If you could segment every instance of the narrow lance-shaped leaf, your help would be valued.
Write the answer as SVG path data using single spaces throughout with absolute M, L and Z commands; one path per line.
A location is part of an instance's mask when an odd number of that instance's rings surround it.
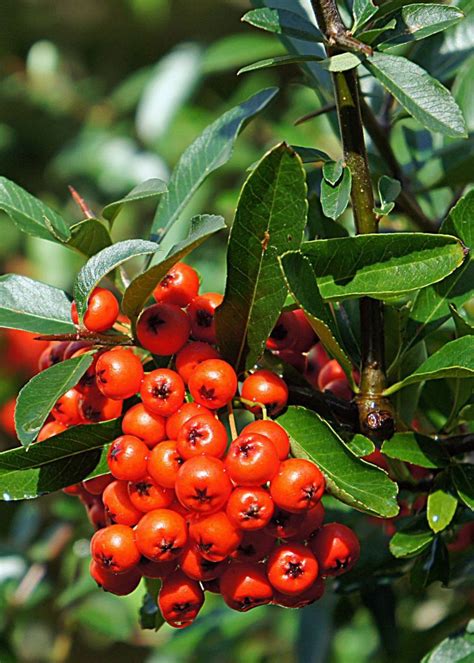
M 241 20 L 248 23 L 253 26 L 272 33 L 296 38 L 301 40 L 322 42 L 324 40 L 322 34 L 317 27 L 303 17 L 296 13 L 286 9 L 258 8 L 248 12 L 243 16 Z
M 293 64 L 297 64 L 311 62 L 321 63 L 324 59 L 319 56 L 313 55 L 278 55 L 273 57 L 264 59 L 241 68 L 237 73 L 238 75 L 258 70 Z
M 19 229 L 24 232 L 33 236 L 52 241 L 67 242 L 70 238 L 70 231 L 64 219 L 56 212 L 26 191 L 6 178 L 0 176 L 0 209 L 4 210 Z
M 419 289 L 441 280 L 456 269 L 464 260 L 464 252 L 461 242 L 453 237 L 423 233 L 397 233 L 395 234 L 378 234 L 310 241 L 302 244 L 301 251 L 309 258 L 318 279 L 318 283 L 322 297 L 327 300 L 337 300 L 365 296 L 383 299 Z
M 154 218 L 152 229 L 152 238 L 158 237 L 178 219 L 181 213 L 193 194 L 209 174 L 228 161 L 232 153 L 234 143 L 240 132 L 251 118 L 264 109 L 277 93 L 277 88 L 269 88 L 254 95 L 246 101 L 230 110 L 209 126 L 204 131 L 187 149 L 183 154 L 173 172 L 168 185 L 168 192 L 163 195 Z
M 138 240 L 126 240 L 115 244 L 106 248 L 88 260 L 77 275 L 73 291 L 79 317 L 81 319 L 87 307 L 88 299 L 93 289 L 101 280 L 105 276 L 111 271 L 126 261 L 133 257 L 144 255 L 150 255 L 156 252 L 159 248 L 158 243 L 136 239 Z
M 20 391 L 16 402 L 15 415 L 15 425 L 20 442 L 27 447 L 35 440 L 55 403 L 64 393 L 76 385 L 91 364 L 93 359 L 91 355 L 86 354 L 79 357 L 67 360 L 54 365 L 34 376 Z
M 242 190 L 230 236 L 227 257 L 227 278 L 224 301 L 216 312 L 216 324 L 219 347 L 224 357 L 236 367 L 251 367 L 263 352 L 266 340 L 272 330 L 285 301 L 286 291 L 284 279 L 277 258 L 286 250 L 299 248 L 302 240 L 307 210 L 305 173 L 300 158 L 286 144 L 281 144 L 266 154 L 247 180 Z
M 416 64 L 400 56 L 387 55 L 375 52 L 373 56 L 365 60 L 364 65 L 380 82 L 387 91 L 395 97 L 405 110 L 429 130 L 453 137 L 466 137 L 466 130 L 464 121 L 460 108 L 450 93 L 440 82 L 433 78 L 423 69 Z
M 465 378 L 474 377 L 474 336 L 464 336 L 464 337 L 454 340 L 446 344 L 422 363 L 416 371 L 402 380 L 388 387 L 384 392 L 385 395 L 389 395 L 397 391 L 406 385 L 427 380 L 432 380 L 444 378 Z
M 445 490 L 439 489 L 433 492 L 428 496 L 427 505 L 427 517 L 429 525 L 433 532 L 437 533 L 445 529 L 450 523 L 455 514 L 458 503 L 456 497 Z
M 280 259 L 282 268 L 288 288 L 298 306 L 303 309 L 308 321 L 325 347 L 342 365 L 347 375 L 351 377 L 352 364 L 345 351 L 327 304 L 325 304 L 320 294 L 313 269 L 308 259 L 298 251 L 285 253 Z
M 135 202 L 146 200 L 151 200 L 163 194 L 167 191 L 167 184 L 158 178 L 153 178 L 143 182 L 135 187 L 124 197 L 107 205 L 102 211 L 102 216 L 113 224 L 114 221 L 125 205 Z
M 174 265 L 215 233 L 227 227 L 222 216 L 211 215 L 202 215 L 191 218 L 189 234 L 185 239 L 172 247 L 168 253 L 164 254 L 159 262 L 134 279 L 125 292 L 122 305 L 124 311 L 132 321 L 136 319 L 153 290 L 159 282 Z
M 444 448 L 438 441 L 414 432 L 396 433 L 390 440 L 385 441 L 381 449 L 383 453 L 389 457 L 411 463 L 426 468 L 436 468 L 445 467 L 449 462 L 449 456 Z
M 76 332 L 71 319 L 71 302 L 64 291 L 23 276 L 8 274 L 0 277 L 0 327 L 24 330 L 40 334 L 66 334 Z
M 30 446 L 28 450 L 24 448 L 16 448 L 0 453 L 0 500 L 16 500 L 31 499 L 63 488 L 95 475 L 96 468 L 101 460 L 103 447 L 121 434 L 121 421 L 117 419 L 106 422 L 73 427 L 56 436 Z
M 328 491 L 343 502 L 361 511 L 386 518 L 396 516 L 399 509 L 396 498 L 398 487 L 383 471 L 371 464 L 359 459 L 350 451 L 330 425 L 314 412 L 301 407 L 290 406 L 284 414 L 278 418 L 278 422 L 283 426 L 290 436 L 292 453 L 297 457 L 307 458 L 315 463 L 325 475 Z

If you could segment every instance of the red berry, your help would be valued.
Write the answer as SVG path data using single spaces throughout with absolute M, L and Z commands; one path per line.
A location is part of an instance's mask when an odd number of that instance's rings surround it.
M 191 510 L 201 513 L 210 513 L 216 511 L 224 506 L 232 490 L 231 483 L 222 463 L 219 459 L 209 456 L 200 455 L 192 457 L 183 464 L 179 470 L 175 485 L 176 496 L 182 505 Z
M 98 332 L 102 332 L 108 330 L 115 324 L 120 310 L 118 301 L 114 295 L 110 291 L 96 286 L 89 297 L 87 308 L 83 320 L 84 325 L 89 331 Z M 75 324 L 79 323 L 76 305 L 74 301 L 71 308 L 71 313 L 72 319 Z
M 254 563 L 244 562 L 242 563 L 233 563 L 226 569 L 220 579 L 220 589 L 223 599 L 232 609 L 243 612 L 259 606 L 270 603 L 273 597 L 273 589 L 267 578 L 263 566 Z
M 244 530 L 253 530 L 260 529 L 268 524 L 273 514 L 274 508 L 273 500 L 267 490 L 259 487 L 237 487 L 231 494 L 227 503 L 226 510 L 227 515 L 234 525 Z
M 326 385 L 334 380 L 345 379 L 347 380 L 345 373 L 338 361 L 334 359 L 332 359 L 323 366 L 319 372 L 317 382 L 318 388 L 322 391 L 326 390 Z
M 285 460 L 288 456 L 290 449 L 290 444 L 289 437 L 285 430 L 276 422 L 266 419 L 268 420 L 257 420 L 244 427 L 241 434 L 250 433 L 257 433 L 269 439 L 274 445 L 277 451 L 280 460 Z
M 186 307 L 193 298 L 197 296 L 199 289 L 199 278 L 197 272 L 190 266 L 181 262 L 177 262 L 169 271 L 154 289 L 153 296 L 157 302 L 176 305 L 180 307 Z
M 272 480 L 270 484 L 270 492 L 276 505 L 288 511 L 298 513 L 306 511 L 312 508 L 321 500 L 325 487 L 325 479 L 321 472 L 315 464 L 307 460 L 293 458 L 282 462 L 277 475 Z
M 37 442 L 41 442 L 52 437 L 57 435 L 63 432 L 67 429 L 67 426 L 58 421 L 50 421 L 43 426 L 40 431 L 38 435 Z
M 128 483 L 128 495 L 133 506 L 141 512 L 148 512 L 155 509 L 166 508 L 170 506 L 174 499 L 174 493 L 171 489 L 162 487 L 153 480 L 151 476 L 146 476 L 136 481 Z
M 318 562 L 321 576 L 338 576 L 350 570 L 358 560 L 360 555 L 360 545 L 357 537 L 351 529 L 340 523 L 328 523 L 322 527 L 310 541 L 309 545 Z
M 150 372 L 145 375 L 141 388 L 140 393 L 145 408 L 151 412 L 165 417 L 169 416 L 178 410 L 182 405 L 184 401 L 185 391 L 185 386 L 180 376 L 174 371 L 162 368 Z
M 216 343 L 216 335 L 214 315 L 216 308 L 223 302 L 223 295 L 216 293 L 206 293 L 196 297 L 192 300 L 187 309 L 191 322 L 191 329 L 193 338 L 197 340 L 212 343 Z
M 169 440 L 176 440 L 181 427 L 190 419 L 195 416 L 204 414 L 211 415 L 211 411 L 197 403 L 192 402 L 188 403 L 185 403 L 174 413 L 166 420 L 166 433 Z
M 271 350 L 282 350 L 290 348 L 294 346 L 299 328 L 298 322 L 292 310 L 281 313 L 266 343 L 266 347 Z
M 311 550 L 305 546 L 299 543 L 288 543 L 277 546 L 272 552 L 267 562 L 267 572 L 268 578 L 272 586 L 278 591 L 288 595 L 297 595 L 309 589 L 315 581 L 318 574 L 318 564 Z
M 119 574 L 109 572 L 102 567 L 93 560 L 91 560 L 89 569 L 91 576 L 100 587 L 106 591 L 119 596 L 127 595 L 133 592 L 138 585 L 141 579 L 141 573 L 135 568 L 127 572 Z
M 146 473 L 149 450 L 143 441 L 131 435 L 122 435 L 112 442 L 107 455 L 107 460 L 110 471 L 115 478 L 127 481 L 135 481 L 144 477 Z
M 288 389 L 284 380 L 270 370 L 262 369 L 256 371 L 251 375 L 245 379 L 242 386 L 241 395 L 243 399 L 260 404 L 266 407 L 267 411 L 270 415 L 274 415 L 281 411 L 287 404 L 288 396 Z M 262 409 L 258 405 L 250 408 L 252 412 L 258 412 Z
M 142 440 L 149 448 L 153 448 L 156 444 L 166 439 L 166 421 L 163 416 L 149 412 L 142 403 L 138 403 L 127 411 L 122 421 L 122 430 L 124 434 L 132 435 Z
M 181 428 L 178 434 L 177 441 L 177 446 L 178 452 L 182 457 L 186 459 L 203 454 L 219 458 L 223 456 L 227 445 L 227 432 L 223 424 L 217 419 L 211 415 L 202 414 L 190 418 Z
M 269 481 L 277 474 L 280 463 L 276 449 L 272 442 L 266 437 L 257 433 L 240 434 L 230 445 L 225 462 L 225 466 L 233 482 L 238 485 L 245 486 L 256 486 L 261 485 Z
M 66 426 L 74 426 L 83 423 L 83 416 L 80 408 L 81 394 L 77 389 L 74 388 L 69 390 L 57 401 L 52 410 L 51 413 L 55 419 Z
M 217 350 L 207 343 L 198 341 L 194 341 L 189 343 L 185 346 L 177 353 L 175 362 L 176 368 L 186 385 L 187 384 L 192 373 L 197 366 L 204 361 L 211 359 L 219 359 L 220 356 Z
M 157 483 L 166 488 L 174 488 L 179 471 L 184 461 L 177 451 L 177 441 L 167 440 L 160 443 L 153 448 L 150 454 L 147 466 L 147 470 L 150 475 Z
M 134 534 L 133 530 L 127 526 L 117 524 L 109 526 L 96 532 L 91 539 L 91 553 L 94 560 L 100 567 L 113 573 L 122 573 L 128 571 L 137 565 L 140 559 L 140 554 L 135 543 Z
M 99 356 L 96 366 L 96 376 L 97 386 L 101 393 L 106 397 L 115 400 L 123 400 L 131 397 L 139 391 L 143 378 L 144 372 L 140 359 L 129 349 L 118 347 L 104 353 Z
M 311 604 L 318 600 L 323 596 L 325 589 L 323 578 L 318 577 L 312 585 L 306 590 L 298 594 L 292 596 L 286 595 L 277 591 L 274 592 L 273 603 L 280 606 L 290 608 L 301 608 Z
M 237 390 L 237 376 L 233 368 L 226 362 L 220 359 L 209 359 L 199 364 L 192 373 L 188 384 L 189 390 L 194 400 L 201 405 L 213 409 L 217 409 L 226 405 L 231 401 Z
M 136 544 L 140 553 L 149 559 L 158 562 L 168 562 L 178 557 L 182 552 L 186 543 L 188 536 L 186 523 L 183 517 L 177 513 L 169 509 L 156 509 L 145 514 L 139 522 L 135 530 L 135 538 Z
M 178 628 L 183 628 L 190 625 L 196 617 L 204 602 L 204 594 L 198 582 L 187 577 L 185 574 L 178 570 L 169 575 L 163 580 L 158 599 L 158 606 L 165 620 L 172 626 Z
M 195 550 L 204 558 L 211 561 L 222 561 L 236 550 L 242 538 L 242 533 L 231 522 L 227 516 L 222 510 L 217 512 L 195 519 L 190 522 L 189 529 L 189 534 L 190 540 Z
M 228 560 L 214 562 L 206 559 L 195 550 L 192 546 L 188 544 L 185 549 L 179 560 L 180 569 L 191 579 L 203 582 L 216 579 L 221 575 L 227 566 Z
M 142 516 L 142 512 L 133 505 L 129 497 L 127 487 L 127 482 L 123 481 L 114 481 L 105 488 L 102 498 L 106 514 L 111 523 L 115 523 L 123 525 L 133 526 L 137 524 Z
M 264 560 L 270 553 L 275 544 L 275 538 L 271 536 L 264 530 L 248 530 L 243 532 L 243 536 L 241 541 L 234 552 L 229 556 L 234 560 L 246 562 L 256 562 Z
M 137 325 L 137 336 L 140 343 L 144 348 L 157 355 L 172 355 L 179 351 L 185 344 L 189 338 L 190 328 L 190 323 L 187 314 L 180 308 L 174 305 L 168 304 L 155 304 L 145 309 L 140 316 Z

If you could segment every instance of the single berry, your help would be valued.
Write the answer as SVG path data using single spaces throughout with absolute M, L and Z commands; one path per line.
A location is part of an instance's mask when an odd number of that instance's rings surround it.
M 268 579 L 273 587 L 278 591 L 284 594 L 291 595 L 297 595 L 309 589 L 317 578 L 318 572 L 318 564 L 315 557 L 309 548 L 299 543 L 286 543 L 276 547 L 269 556 L 266 567 Z
M 176 372 L 169 369 L 161 368 L 145 374 L 140 392 L 143 404 L 148 411 L 166 417 L 170 416 L 180 408 L 184 402 L 185 392 L 185 387 L 181 378 Z
M 102 568 L 113 573 L 122 573 L 130 570 L 136 566 L 140 559 L 140 553 L 135 543 L 134 532 L 130 527 L 123 525 L 116 524 L 107 527 L 96 532 L 91 539 L 91 554 L 94 561 Z
M 257 433 L 269 439 L 274 445 L 277 451 L 280 460 L 285 460 L 288 456 L 290 449 L 290 444 L 289 437 L 285 430 L 280 425 L 274 421 L 268 419 L 266 420 L 257 420 L 244 427 L 241 434 L 250 433 Z
M 178 570 L 169 575 L 163 580 L 158 599 L 158 606 L 165 620 L 172 626 L 176 628 L 183 628 L 190 625 L 196 617 L 200 610 L 204 602 L 204 593 L 198 582 L 187 577 L 183 572 Z
M 139 522 L 135 530 L 135 538 L 136 544 L 140 553 L 149 559 L 158 562 L 168 562 L 178 557 L 182 552 L 186 543 L 188 536 L 186 523 L 183 517 L 177 513 L 169 509 L 156 509 L 145 514 Z
M 262 528 L 268 524 L 273 514 L 274 508 L 273 501 L 268 491 L 263 488 L 257 487 L 237 487 L 231 494 L 227 503 L 226 510 L 227 515 L 233 524 L 243 530 L 257 530 Z
M 156 444 L 166 439 L 166 420 L 163 416 L 149 412 L 141 402 L 128 409 L 122 421 L 122 430 L 124 434 L 132 435 L 142 440 L 149 448 L 153 448 Z
M 127 481 L 135 481 L 144 477 L 146 473 L 149 450 L 145 443 L 138 438 L 130 435 L 122 435 L 114 440 L 109 449 L 107 456 L 107 461 L 110 471 L 115 478 Z
M 223 510 L 209 515 L 205 515 L 199 518 L 192 520 L 189 525 L 189 533 L 190 541 L 195 550 L 203 557 L 210 561 L 222 561 L 236 550 L 242 538 L 242 532 L 232 524 Z
M 257 403 L 258 405 L 250 408 L 252 412 L 258 413 L 261 409 L 260 405 L 266 406 L 267 411 L 270 415 L 274 415 L 281 411 L 286 406 L 288 398 L 288 388 L 284 380 L 270 370 L 262 369 L 256 371 L 244 380 L 242 387 L 241 394 L 242 398 L 248 401 Z
M 209 513 L 217 511 L 224 506 L 232 490 L 231 482 L 225 470 L 224 465 L 219 459 L 209 456 L 199 455 L 186 460 L 179 470 L 175 484 L 176 495 L 181 504 L 188 509 L 201 513 Z
M 230 445 L 225 461 L 225 465 L 230 477 L 235 484 L 243 486 L 259 486 L 269 481 L 277 474 L 280 464 L 277 451 L 272 442 L 266 437 L 257 433 L 246 433 L 238 436 Z
M 223 456 L 227 446 L 227 432 L 224 425 L 220 421 L 210 414 L 200 414 L 188 420 L 181 428 L 177 437 L 177 446 L 178 452 L 182 457 L 186 459 L 203 454 L 219 458 Z
M 190 303 L 192 299 L 198 295 L 199 287 L 199 277 L 196 271 L 190 266 L 181 262 L 177 262 L 169 271 L 158 284 L 153 291 L 153 296 L 158 303 L 172 304 L 181 307 L 185 307 Z
M 220 355 L 216 349 L 207 343 L 199 341 L 192 341 L 185 346 L 177 353 L 175 361 L 176 369 L 186 385 L 187 384 L 192 373 L 197 366 L 204 361 L 211 359 L 219 359 Z
M 325 489 L 325 479 L 318 467 L 309 460 L 292 458 L 281 463 L 278 473 L 272 480 L 270 484 L 270 492 L 276 505 L 288 511 L 298 513 L 306 511 L 312 508 L 320 501 Z
M 161 355 L 172 355 L 179 351 L 185 344 L 189 338 L 190 330 L 190 324 L 188 316 L 182 309 L 177 306 L 169 304 L 155 304 L 143 310 L 138 320 L 137 327 L 137 336 L 140 343 L 144 348 L 154 354 Z
M 223 295 L 216 293 L 206 293 L 196 297 L 192 300 L 187 309 L 191 324 L 191 329 L 192 337 L 196 340 L 212 343 L 216 343 L 216 333 L 214 316 L 216 308 L 223 302 Z
M 96 332 L 102 332 L 111 328 L 115 323 L 119 314 L 119 304 L 115 296 L 110 291 L 96 286 L 92 292 L 88 300 L 87 308 L 83 320 L 84 325 L 89 331 Z M 71 315 L 73 322 L 77 325 L 79 322 L 76 305 L 73 301 L 71 308 Z
M 134 396 L 140 389 L 144 373 L 140 359 L 129 349 L 119 347 L 103 353 L 98 359 L 96 366 L 96 380 L 99 391 L 106 397 L 115 400 L 123 400 Z
M 209 359 L 199 364 L 192 373 L 189 379 L 188 387 L 194 401 L 210 409 L 217 409 L 226 405 L 231 401 L 237 390 L 237 376 L 232 366 L 223 360 L 219 359 Z
M 271 585 L 268 580 L 264 569 L 261 565 L 247 562 L 239 563 L 234 562 L 226 569 L 220 579 L 220 591 L 225 602 L 233 609 L 239 611 L 244 612 L 256 607 L 270 603 L 273 597 L 273 590 Z

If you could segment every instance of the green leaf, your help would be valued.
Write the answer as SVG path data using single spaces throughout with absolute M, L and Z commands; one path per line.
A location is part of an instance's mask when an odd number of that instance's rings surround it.
M 335 185 L 331 185 L 325 178 L 321 184 L 321 203 L 324 214 L 335 221 L 345 210 L 349 202 L 350 198 L 352 179 L 350 169 L 344 166 L 342 179 Z
M 75 333 L 75 328 L 71 319 L 71 302 L 64 291 L 23 276 L 8 274 L 0 277 L 0 327 L 25 330 L 39 334 L 62 334 Z
M 67 243 L 68 247 L 72 248 L 89 257 L 97 253 L 112 244 L 112 240 L 109 232 L 103 223 L 96 219 L 86 219 L 70 227 L 71 236 Z
M 241 20 L 248 23 L 253 26 L 272 33 L 284 35 L 295 38 L 312 42 L 316 41 L 320 42 L 324 41 L 323 35 L 315 25 L 308 21 L 298 14 L 285 9 L 257 8 L 248 12 L 243 16 Z
M 430 547 L 422 556 L 418 557 L 411 571 L 410 578 L 412 586 L 416 589 L 422 589 L 436 581 L 440 581 L 444 586 L 448 585 L 450 568 L 448 551 L 441 537 L 437 536 L 433 540 Z
M 17 399 L 15 411 L 15 423 L 18 437 L 23 446 L 28 447 L 36 438 L 55 403 L 64 393 L 76 385 L 92 363 L 92 355 L 87 354 L 79 357 L 67 360 L 54 365 L 34 376 L 20 391 Z
M 441 235 L 430 235 L 426 233 L 397 233 L 395 234 L 379 234 L 311 241 L 303 243 L 302 252 L 309 258 L 318 278 L 318 283 L 322 297 L 329 300 L 367 296 L 381 299 L 388 298 L 425 287 L 430 284 L 441 280 L 456 269 L 464 259 L 463 247 L 457 238 Z
M 145 630 L 151 630 L 158 631 L 165 621 L 158 607 L 157 602 L 159 593 L 161 586 L 161 581 L 158 579 L 145 578 L 144 582 L 147 589 L 146 594 L 144 595 L 142 604 L 139 611 L 139 619 L 141 628 Z
M 354 21 L 352 28 L 352 32 L 354 33 L 361 28 L 377 13 L 378 9 L 372 2 L 372 0 L 354 0 L 352 10 Z
M 113 224 L 114 221 L 125 205 L 134 202 L 153 199 L 163 194 L 168 190 L 165 182 L 157 178 L 153 178 L 147 180 L 133 188 L 126 196 L 114 202 L 107 205 L 102 211 L 102 216 Z
M 427 529 L 419 529 L 419 525 L 417 529 L 411 529 L 401 530 L 395 533 L 391 539 L 389 545 L 391 553 L 397 558 L 407 558 L 415 556 L 419 554 L 428 548 L 432 542 L 434 537 L 433 532 Z
M 376 448 L 373 442 L 363 435 L 357 433 L 351 440 L 346 443 L 346 446 L 350 449 L 352 453 L 358 457 L 364 457 L 369 455 L 374 452 Z
M 271 332 L 285 301 L 286 287 L 277 258 L 286 250 L 299 248 L 303 237 L 307 211 L 305 172 L 300 159 L 293 150 L 285 144 L 280 144 L 265 155 L 248 178 L 241 192 L 236 214 L 230 235 L 227 257 L 227 277 L 224 302 L 216 311 L 216 324 L 219 347 L 224 357 L 237 368 L 244 366 L 251 367 L 263 352 L 266 340 Z
M 352 454 L 334 430 L 314 412 L 301 407 L 290 406 L 284 414 L 278 418 L 278 423 L 283 426 L 290 436 L 292 453 L 297 457 L 306 458 L 316 463 L 325 476 L 328 492 L 350 506 L 364 512 L 386 518 L 393 517 L 398 514 L 398 505 L 396 500 L 397 486 L 383 471 L 371 464 L 361 460 Z
M 442 489 L 439 489 L 429 494 L 427 504 L 427 518 L 429 525 L 433 532 L 437 533 L 445 529 L 450 524 L 455 514 L 458 503 L 456 497 Z
M 474 377 L 474 336 L 465 336 L 447 343 L 420 365 L 417 370 L 402 380 L 388 387 L 384 392 L 385 395 L 390 395 L 406 385 L 427 380 L 432 380 L 451 377 L 460 378 L 465 378 Z
M 452 465 L 450 474 L 458 495 L 462 502 L 472 510 L 474 510 L 474 465 L 461 463 L 461 464 Z
M 376 212 L 384 216 L 389 214 L 394 209 L 394 202 L 400 193 L 401 191 L 401 185 L 399 181 L 390 177 L 383 175 L 378 182 L 378 192 L 380 203 L 380 209 L 376 210 Z
M 381 28 L 376 28 L 368 30 L 363 32 L 358 35 L 358 39 L 369 45 L 373 44 L 376 39 L 382 34 L 390 30 L 393 30 L 396 26 L 396 20 L 391 20 Z
M 440 442 L 414 432 L 396 433 L 391 439 L 384 442 L 381 450 L 388 457 L 411 463 L 426 468 L 436 468 L 445 467 L 449 462 L 449 456 Z
M 473 636 L 474 624 L 474 620 L 470 620 L 465 630 L 451 634 L 440 643 L 430 652 L 423 657 L 421 663 L 470 663 L 474 658 L 474 640 Z
M 354 53 L 347 52 L 341 53 L 321 61 L 319 65 L 331 72 L 341 72 L 353 69 L 359 66 L 363 60 L 362 56 Z
M 73 291 L 79 317 L 81 320 L 86 310 L 89 297 L 93 289 L 101 280 L 105 276 L 111 271 L 126 261 L 133 257 L 145 255 L 150 255 L 158 251 L 159 247 L 158 243 L 136 239 L 123 241 L 106 248 L 88 260 L 86 264 L 82 267 L 75 280 Z
M 396 21 L 395 29 L 386 34 L 382 34 L 377 41 L 377 47 L 381 50 L 392 48 L 401 44 L 423 39 L 446 29 L 459 22 L 465 16 L 459 8 L 452 6 L 445 6 L 438 4 L 430 4 L 414 4 L 403 7 L 389 18 Z
M 443 233 L 454 235 L 462 240 L 466 247 L 474 248 L 474 224 L 471 222 L 474 214 L 474 189 L 472 189 L 462 197 L 450 211 L 448 216 L 442 224 L 441 229 Z
M 314 271 L 308 259 L 299 252 L 286 252 L 280 259 L 281 265 L 286 281 L 289 290 L 293 296 L 298 306 L 303 309 L 309 322 L 326 349 L 340 362 L 347 374 L 351 378 L 352 364 L 345 351 L 336 326 L 330 312 L 328 305 L 324 303 L 319 291 Z
M 308 147 L 291 145 L 292 149 L 299 155 L 303 163 L 311 163 L 324 162 L 331 161 L 331 157 L 324 152 L 318 149 Z
M 16 226 L 23 232 L 46 240 L 66 242 L 70 239 L 70 230 L 62 217 L 56 212 L 13 182 L 4 177 L 0 177 L 0 208 L 6 212 Z
M 340 181 L 343 175 L 344 171 L 343 165 L 341 160 L 337 161 L 330 161 L 324 164 L 322 170 L 323 177 L 325 181 L 334 186 Z
M 0 453 L 0 498 L 7 501 L 12 500 L 32 499 L 78 482 L 93 474 L 100 460 L 102 448 L 121 434 L 121 421 L 117 419 L 108 422 L 72 427 L 60 434 L 42 442 L 31 445 L 29 449 L 17 448 Z
M 191 218 L 189 234 L 184 240 L 175 245 L 163 256 L 159 253 L 160 261 L 134 279 L 125 291 L 122 304 L 123 311 L 129 316 L 131 320 L 135 321 L 152 292 L 159 282 L 174 265 L 215 233 L 227 227 L 222 217 L 211 215 L 201 215 Z
M 299 64 L 309 62 L 317 62 L 319 65 L 324 59 L 319 56 L 313 55 L 283 55 L 279 56 L 276 56 L 255 62 L 240 69 L 236 74 L 239 75 L 253 71 L 275 67 L 293 64 Z
M 375 52 L 372 56 L 364 61 L 364 65 L 379 81 L 383 86 L 405 109 L 410 114 L 429 130 L 453 137 L 466 137 L 465 123 L 458 105 L 450 93 L 440 82 L 433 78 L 423 69 L 416 64 L 400 56 L 387 55 Z
M 229 160 L 231 156 L 235 140 L 248 121 L 265 108 L 278 92 L 277 88 L 268 88 L 257 93 L 241 104 L 228 111 L 205 129 L 203 133 L 191 144 L 183 154 L 173 172 L 168 185 L 168 192 L 163 195 L 154 218 L 152 229 L 152 238 L 159 237 L 177 220 L 192 196 L 208 175 Z

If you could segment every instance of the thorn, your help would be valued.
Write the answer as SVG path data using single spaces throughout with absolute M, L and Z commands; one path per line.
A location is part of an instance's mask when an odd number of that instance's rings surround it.
M 68 188 L 74 201 L 79 207 L 84 214 L 87 219 L 95 218 L 94 214 L 88 205 L 85 201 L 79 194 L 73 186 L 69 185 L 68 184 Z

